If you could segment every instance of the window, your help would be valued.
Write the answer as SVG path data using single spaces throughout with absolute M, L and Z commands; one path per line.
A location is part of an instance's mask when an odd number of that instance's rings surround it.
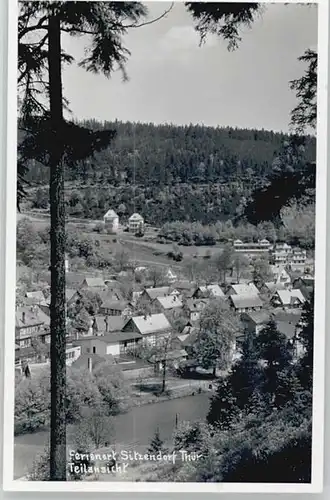
M 31 346 L 31 339 L 29 338 L 27 339 L 21 340 L 20 345 L 20 347 L 27 347 Z
M 96 352 L 96 348 L 97 347 L 93 346 L 93 351 L 94 355 Z

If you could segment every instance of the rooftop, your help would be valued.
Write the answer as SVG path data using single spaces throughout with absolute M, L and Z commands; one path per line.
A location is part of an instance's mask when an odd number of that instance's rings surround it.
M 171 296 L 161 297 L 156 297 L 156 301 L 165 309 L 181 308 L 183 305 L 182 301 L 175 295 Z
M 143 221 L 143 217 L 139 214 L 138 213 L 134 213 L 129 217 L 129 221 Z
M 141 334 L 137 332 L 128 331 L 122 332 L 124 331 L 115 331 L 113 332 L 100 335 L 89 335 L 80 337 L 77 339 L 73 340 L 73 345 L 78 345 L 82 342 L 87 342 L 93 340 L 97 340 L 104 343 L 109 344 L 114 344 L 118 342 L 137 339 L 143 338 Z
M 30 299 L 34 299 L 34 300 L 42 302 L 45 301 L 45 297 L 42 291 L 41 290 L 37 290 L 39 291 L 26 292 L 26 297 Z
M 163 287 L 149 288 L 145 289 L 145 293 L 149 296 L 150 299 L 155 299 L 159 297 L 164 297 L 172 294 L 173 295 L 179 295 L 179 291 L 172 289 L 172 287 L 166 286 Z
M 257 295 L 260 293 L 259 292 L 257 288 L 254 284 L 255 283 L 243 283 L 241 284 L 237 284 L 231 285 L 231 287 L 237 295 Z
M 276 293 L 277 295 L 280 299 L 282 304 L 285 305 L 289 305 L 293 303 L 293 301 L 298 300 L 303 304 L 306 300 L 303 295 L 300 289 L 294 289 L 292 290 L 278 290 Z
M 288 312 L 281 310 L 274 312 L 273 317 L 275 321 L 293 323 L 296 325 L 300 322 L 302 314 L 301 311 Z
M 85 277 L 82 284 L 83 286 L 85 282 L 87 287 L 104 287 L 106 286 L 104 281 L 103 278 L 97 277 Z
M 236 309 L 246 308 L 261 307 L 263 306 L 263 303 L 261 299 L 258 295 L 245 295 L 241 294 L 239 295 L 231 295 L 230 298 L 232 300 L 233 304 Z
M 264 284 L 267 289 L 272 292 L 276 292 L 278 290 L 284 290 L 285 288 L 284 284 L 280 282 L 265 282 Z
M 202 293 L 209 293 L 209 294 L 214 296 L 215 297 L 225 297 L 225 295 L 219 285 L 215 284 L 211 284 L 211 285 L 204 286 L 200 286 L 199 289 Z
M 66 301 L 72 300 L 71 299 L 77 292 L 78 291 L 72 288 L 67 288 L 66 291 Z
M 96 315 L 94 318 L 94 323 L 97 329 L 97 331 L 102 332 L 106 332 L 106 331 L 112 332 L 117 331 L 121 331 L 123 327 L 124 327 L 128 320 L 124 318 L 121 316 L 114 316 Z M 107 319 L 107 325 L 106 322 L 106 317 Z M 107 330 L 106 329 L 107 326 Z
M 37 305 L 28 307 L 26 306 L 18 307 L 16 311 L 16 317 L 15 315 L 16 321 L 15 326 L 18 328 L 22 328 L 40 325 L 50 326 L 50 320 L 49 316 L 42 311 Z
M 257 325 L 261 325 L 267 323 L 270 319 L 270 314 L 264 311 L 256 311 L 248 313 L 243 313 L 242 315 L 242 319 L 250 319 Z
M 133 340 L 142 338 L 142 336 L 140 333 L 128 331 L 123 332 L 121 331 L 116 331 L 118 332 L 113 332 L 109 334 L 102 336 L 101 339 L 105 341 L 107 343 L 116 343 L 122 341 Z M 96 337 L 99 338 L 101 337 Z
M 109 299 L 107 299 L 103 301 L 101 307 L 103 308 L 121 311 L 124 311 L 127 307 L 130 304 L 126 301 L 116 300 Z
M 201 311 L 208 305 L 209 301 L 208 299 L 188 299 L 186 302 L 186 308 L 191 312 L 197 312 Z
M 148 316 L 142 316 L 134 317 L 130 319 L 126 326 L 133 322 L 138 330 L 142 335 L 160 332 L 163 331 L 170 330 L 171 326 L 165 315 L 162 313 L 157 314 L 153 314 Z
M 183 280 L 181 281 L 177 281 L 173 283 L 173 286 L 178 290 L 188 290 L 188 291 L 195 288 L 195 284 L 191 282 L 188 280 Z
M 118 216 L 114 210 L 113 209 L 109 209 L 104 216 L 104 218 L 118 218 Z
M 296 332 L 296 326 L 295 324 L 284 321 L 276 321 L 277 326 L 278 330 L 288 338 L 290 338 L 289 339 L 294 337 Z

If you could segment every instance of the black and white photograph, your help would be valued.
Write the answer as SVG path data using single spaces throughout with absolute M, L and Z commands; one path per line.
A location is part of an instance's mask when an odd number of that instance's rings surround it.
M 6 366 L 5 473 L 8 489 L 26 491 L 184 491 L 316 492 L 322 490 L 323 458 L 323 406 L 325 315 L 326 120 L 321 117 L 326 110 L 327 71 L 321 67 L 327 56 L 327 2 L 297 3 L 58 1 L 19 1 L 11 10 L 11 44 L 18 56 L 11 59 L 11 132 L 7 187 Z

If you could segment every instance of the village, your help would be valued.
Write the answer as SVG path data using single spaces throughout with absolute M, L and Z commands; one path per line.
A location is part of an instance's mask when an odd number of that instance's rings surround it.
M 253 243 L 247 243 L 240 240 L 229 242 L 235 255 L 242 255 L 249 261 L 250 273 L 249 279 L 229 271 L 223 278 L 193 280 L 188 277 L 184 267 L 179 272 L 172 270 L 170 263 L 163 272 L 163 286 L 154 285 L 148 266 L 138 266 L 127 276 L 131 281 L 131 289 L 124 295 L 118 284 L 118 276 L 112 274 L 109 278 L 86 275 L 75 288 L 66 285 L 67 333 L 66 362 L 68 366 L 93 371 L 101 362 L 113 363 L 128 381 L 145 380 L 164 377 L 164 367 L 171 371 L 171 376 L 200 379 L 213 375 L 199 366 L 194 357 L 194 344 L 198 335 L 201 315 L 211 303 L 227 306 L 237 318 L 241 326 L 236 333 L 232 348 L 232 361 L 240 357 L 240 349 L 246 333 L 257 335 L 271 319 L 275 321 L 280 332 L 284 334 L 298 358 L 302 351 L 299 339 L 302 309 L 314 290 L 313 264 L 304 250 L 292 247 L 284 242 L 272 244 L 266 239 Z M 23 301 L 16 308 L 15 347 L 15 368 L 18 377 L 31 377 L 49 362 L 50 328 L 50 298 L 48 289 L 36 289 L 26 293 Z M 136 213 L 131 216 L 125 229 L 120 226 L 118 214 L 111 208 L 105 215 L 102 223 L 109 234 L 115 234 L 125 230 L 134 235 L 143 235 L 145 231 L 145 222 L 142 216 Z M 265 281 L 256 278 L 251 271 L 255 258 L 264 259 L 272 273 L 272 278 Z M 70 326 L 75 315 L 83 312 L 86 322 L 72 333 Z M 70 275 L 70 258 L 66 257 L 66 274 Z M 144 276 L 143 280 L 135 280 L 136 271 Z M 148 357 L 142 353 L 151 348 L 153 353 Z

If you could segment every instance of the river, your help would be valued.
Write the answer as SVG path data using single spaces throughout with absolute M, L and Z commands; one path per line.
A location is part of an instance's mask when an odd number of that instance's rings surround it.
M 133 445 L 144 448 L 147 447 L 156 429 L 158 428 L 162 439 L 167 440 L 171 437 L 176 421 L 194 421 L 205 418 L 209 407 L 209 394 L 200 394 L 137 407 L 124 414 L 119 415 L 114 418 L 114 434 L 116 443 L 121 445 Z M 14 478 L 16 479 L 25 475 L 38 454 L 42 453 L 49 439 L 49 431 L 44 430 L 31 434 L 16 436 L 14 440 Z

